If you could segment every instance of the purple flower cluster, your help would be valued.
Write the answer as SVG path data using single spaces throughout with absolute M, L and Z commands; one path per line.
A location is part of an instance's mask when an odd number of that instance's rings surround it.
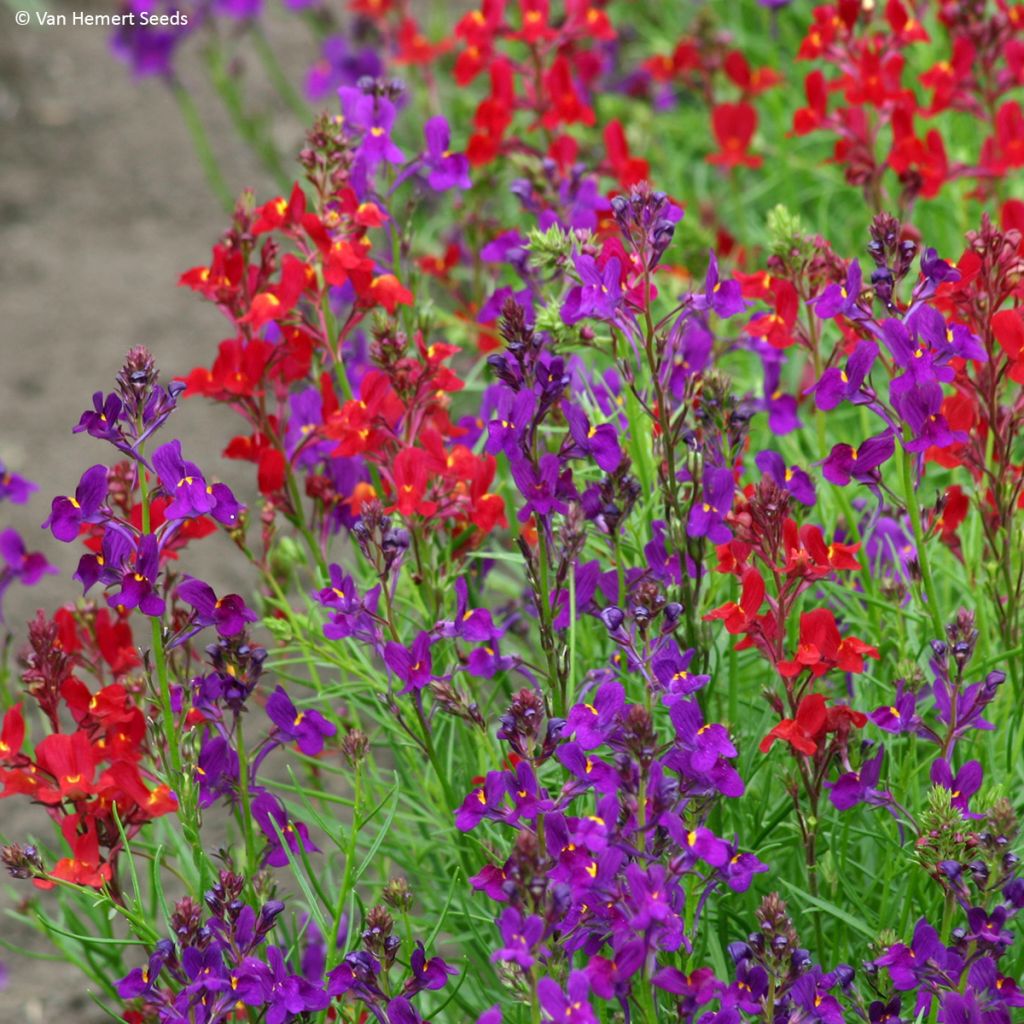
M 472 880 L 474 887 L 505 906 L 497 920 L 502 943 L 491 959 L 515 966 L 528 975 L 556 962 L 556 954 L 582 952 L 589 964 L 569 978 L 569 997 L 550 978 L 539 993 L 542 1006 L 557 1020 L 555 1006 L 567 1001 L 582 1004 L 574 1019 L 595 1019 L 584 1003 L 588 991 L 625 1005 L 634 986 L 667 978 L 659 968 L 675 950 L 690 948 L 692 933 L 709 892 L 719 886 L 745 892 L 753 875 L 768 869 L 757 858 L 714 834 L 705 821 L 719 796 L 740 796 L 744 785 L 730 763 L 737 753 L 723 726 L 705 723 L 696 700 L 679 696 L 669 702 L 673 736 L 666 744 L 658 736 L 649 710 L 626 700 L 622 684 L 609 678 L 595 687 L 592 703 L 575 704 L 565 720 L 548 717 L 536 692 L 525 688 L 514 697 L 498 734 L 510 747 L 509 768 L 488 772 L 481 785 L 468 795 L 454 817 L 460 830 L 471 831 L 486 821 L 514 830 L 510 852 L 502 864 L 487 864 Z
M 284 1024 L 327 1009 L 335 1000 L 360 1003 L 381 1024 L 422 1024 L 413 1002 L 419 992 L 441 990 L 458 971 L 439 957 L 428 958 L 420 941 L 411 950 L 404 982 L 392 976 L 401 942 L 393 932 L 393 919 L 382 904 L 369 909 L 361 949 L 342 954 L 347 928 L 343 926 L 334 942 L 329 944 L 317 922 L 307 917 L 300 935 L 275 946 L 268 941 L 285 908 L 279 900 L 266 901 L 256 910 L 242 899 L 247 880 L 227 869 L 204 898 L 209 915 L 204 921 L 201 906 L 189 898 L 178 901 L 170 922 L 175 938 L 158 941 L 145 966 L 134 969 L 116 983 L 117 992 L 123 999 L 135 1001 L 162 1023 L 222 1024 L 235 1018 L 236 1009 L 260 1010 L 267 1024 Z
M 29 552 L 20 533 L 12 528 L 0 530 L 0 556 L 4 560 L 0 567 L 0 626 L 3 622 L 3 598 L 7 589 L 16 581 L 25 586 L 35 586 L 45 575 L 58 573 L 57 568 L 51 565 L 41 552 Z M 38 489 L 36 485 L 21 475 L 9 470 L 0 461 L 0 501 L 10 501 L 15 504 L 26 504 L 32 494 Z
M 225 483 L 208 482 L 198 466 L 182 457 L 180 441 L 173 440 L 157 448 L 147 460 L 144 446 L 175 409 L 182 385 L 176 383 L 165 389 L 158 382 L 158 371 L 146 349 L 132 349 L 118 378 L 118 390 L 106 396 L 101 392 L 94 394 L 93 409 L 84 413 L 75 429 L 106 441 L 132 461 L 109 468 L 99 463 L 84 472 L 73 496 L 56 497 L 44 525 L 62 542 L 73 542 L 85 528 L 99 541 L 95 552 L 81 556 L 75 576 L 86 593 L 98 583 L 104 587 L 109 605 L 161 618 L 173 580 L 165 577 L 164 564 L 199 521 L 209 517 L 230 528 L 238 524 L 243 509 Z M 208 584 L 190 578 L 177 587 L 176 596 L 194 610 L 170 644 L 182 643 L 206 627 L 214 627 L 220 636 L 234 636 L 257 617 L 237 594 L 218 599 Z M 160 522 L 156 522 L 153 501 L 161 498 Z M 134 505 L 134 492 L 142 491 L 142 505 Z M 151 472 L 155 478 L 147 486 L 145 479 Z

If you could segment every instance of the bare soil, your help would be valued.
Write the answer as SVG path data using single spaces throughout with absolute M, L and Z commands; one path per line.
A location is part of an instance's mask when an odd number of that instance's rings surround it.
M 15 526 L 61 568 L 61 575 L 34 589 L 10 588 L 3 610 L 20 644 L 25 622 L 37 608 L 51 609 L 79 595 L 71 575 L 80 552 L 56 543 L 39 528 L 53 495 L 72 493 L 83 470 L 111 454 L 105 444 L 70 431 L 95 390 L 109 389 L 128 347 L 143 343 L 152 350 L 167 379 L 213 359 L 217 343 L 228 334 L 220 314 L 175 283 L 183 270 L 204 262 L 227 219 L 207 186 L 172 94 L 159 79 L 136 80 L 109 52 L 108 29 L 81 27 L 16 27 L 17 0 L 0 7 L 0 359 L 0 458 L 10 468 L 30 476 L 41 487 L 29 506 L 0 506 L 0 527 Z M 78 970 L 64 961 L 35 960 L 0 950 L 10 976 L 0 995 L 0 1024 L 29 1024 L 57 1020 L 87 1024 L 110 1019 L 91 1003 Z M 186 48 L 180 68 L 209 127 L 231 189 L 253 188 L 266 200 L 275 192 L 253 157 L 233 135 L 202 74 L 197 55 Z M 226 462 L 218 455 L 238 423 L 195 398 L 177 415 L 172 432 L 182 438 L 185 454 L 244 492 L 249 468 Z M 296 75 L 309 63 L 313 50 L 299 26 L 272 0 L 267 33 Z M 226 540 L 209 537 L 194 570 L 231 590 L 243 585 Z M 0 836 L 23 841 L 49 825 L 38 811 L 19 798 L 0 802 Z M 276 101 L 252 67 L 253 96 L 276 116 L 275 129 L 288 152 L 301 142 L 301 126 L 277 110 Z M 5 915 L 0 917 L 0 940 L 49 953 L 47 942 Z M 0 881 L 0 912 L 15 905 L 31 891 L 5 876 Z M 113 5 L 51 4 L 48 9 L 112 11 Z

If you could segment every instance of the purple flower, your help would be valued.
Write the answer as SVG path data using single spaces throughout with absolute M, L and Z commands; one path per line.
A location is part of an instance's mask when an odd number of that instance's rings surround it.
M 545 977 L 538 982 L 537 991 L 541 1007 L 551 1021 L 568 1024 L 598 1024 L 598 1018 L 594 1013 L 588 1001 L 590 983 L 584 971 L 575 970 L 570 973 L 566 991 L 562 990 L 554 980 Z
M 838 315 L 849 316 L 855 314 L 862 287 L 862 273 L 858 260 L 853 260 L 848 264 L 846 282 L 841 285 L 837 283 L 830 284 L 809 304 L 814 306 L 815 314 L 822 319 L 830 319 Z
M 548 453 L 541 456 L 538 468 L 518 454 L 509 457 L 509 462 L 512 476 L 524 499 L 517 517 L 520 522 L 526 522 L 532 514 L 545 516 L 555 513 L 565 513 L 569 508 L 561 498 L 575 494 L 571 481 L 571 470 L 561 474 L 562 466 L 557 454 Z
M 209 807 L 222 796 L 233 794 L 239 780 L 239 765 L 238 756 L 224 737 L 215 734 L 204 740 L 197 762 L 196 773 L 199 789 L 199 802 L 201 807 Z
M 160 75 L 169 78 L 173 75 L 172 61 L 177 47 L 191 31 L 197 27 L 203 19 L 203 11 L 195 8 L 179 13 L 179 25 L 160 26 L 152 24 L 143 25 L 138 22 L 141 14 L 174 16 L 178 12 L 178 8 L 156 0 L 132 0 L 126 6 L 128 12 L 135 14 L 135 23 L 119 26 L 111 36 L 111 48 L 116 57 L 130 66 L 136 78 Z
M 455 618 L 450 621 L 439 622 L 435 627 L 435 633 L 440 636 L 450 638 L 457 637 L 471 643 L 488 643 L 496 640 L 504 635 L 504 630 L 494 624 L 491 612 L 485 608 L 470 609 L 468 605 L 468 585 L 464 576 L 460 576 L 455 585 L 457 604 Z
M 670 704 L 676 699 L 687 696 L 700 689 L 710 681 L 710 677 L 706 675 L 694 675 L 687 670 L 695 653 L 692 649 L 681 654 L 675 642 L 670 641 L 652 661 L 652 670 L 656 678 L 666 692 L 665 704 Z
M 727 319 L 745 310 L 749 305 L 742 297 L 741 285 L 733 279 L 720 280 L 716 254 L 711 250 L 706 276 L 704 295 L 695 295 L 695 308 L 699 310 L 710 309 L 721 318 Z
M 123 406 L 119 397 L 114 392 L 106 396 L 100 390 L 93 394 L 93 410 L 83 412 L 78 424 L 72 429 L 74 433 L 85 431 L 91 436 L 117 444 L 121 439 L 121 432 L 117 425 L 122 412 Z
M 901 733 L 912 731 L 921 718 L 916 713 L 917 696 L 913 691 L 905 689 L 905 683 L 901 679 L 897 683 L 897 693 L 893 704 L 880 707 L 868 715 L 871 721 L 881 729 L 891 733 Z
M 155 984 L 165 964 L 175 953 L 171 940 L 163 939 L 157 942 L 145 968 L 135 968 L 116 983 L 116 990 L 121 998 L 127 1000 L 151 995 L 156 991 Z
M 950 281 L 958 281 L 961 275 L 957 269 L 947 262 L 939 258 L 935 249 L 930 247 L 925 249 L 921 256 L 920 263 L 920 270 L 927 280 L 935 284 Z
M 949 954 L 935 930 L 923 917 L 916 924 L 911 946 L 900 943 L 895 944 L 873 962 L 877 965 L 886 967 L 892 980 L 893 986 L 898 992 L 916 988 L 935 967 L 945 968 Z
M 823 1024 L 844 1024 L 845 1019 L 841 1004 L 827 992 L 827 987 L 821 983 L 825 980 L 820 977 L 820 968 L 814 968 L 809 972 L 803 975 L 795 982 L 790 991 L 793 1002 L 803 1011 L 800 1019 L 806 1021 L 819 1021 Z
M 891 794 L 877 789 L 884 752 L 884 748 L 880 747 L 875 757 L 865 760 L 858 771 L 844 773 L 834 782 L 826 782 L 831 801 L 837 809 L 847 810 L 863 802 L 877 806 L 885 806 L 892 802 Z
M 268 1007 L 265 1018 L 266 1024 L 283 1024 L 298 1014 L 326 1009 L 330 1002 L 330 997 L 323 988 L 290 971 L 279 948 L 271 945 L 266 948 L 267 964 L 255 957 L 246 957 L 235 971 L 233 980 L 243 1002 L 249 1005 L 260 1005 Z
M 146 615 L 159 616 L 164 612 L 165 602 L 155 592 L 154 588 L 159 574 L 159 551 L 156 536 L 151 534 L 140 537 L 133 563 L 127 563 L 120 575 L 120 591 L 107 597 L 108 603 L 114 606 L 122 606 L 127 609 L 138 608 Z
M 310 67 L 305 82 L 306 93 L 311 101 L 318 103 L 343 85 L 354 86 L 362 77 L 379 78 L 384 70 L 380 57 L 372 47 L 364 47 L 356 51 L 350 49 L 349 40 L 344 36 L 331 36 L 324 41 L 321 58 Z
M 725 727 L 717 723 L 705 723 L 699 705 L 692 699 L 680 699 L 670 704 L 670 717 L 676 731 L 677 743 L 662 760 L 665 767 L 677 772 L 690 782 L 692 791 L 719 792 L 726 796 L 735 797 L 743 794 L 745 786 L 738 773 L 728 762 L 738 754 Z
M 469 793 L 455 815 L 456 826 L 461 831 L 471 831 L 485 818 L 492 820 L 502 820 L 506 817 L 502 806 L 508 787 L 505 771 L 492 771 L 487 773 L 483 786 Z
M 825 411 L 833 409 L 843 401 L 855 401 L 878 356 L 878 347 L 875 342 L 868 340 L 860 341 L 847 361 L 846 370 L 839 370 L 836 366 L 826 369 L 816 384 L 810 389 L 814 394 L 817 407 Z
M 375 643 L 380 633 L 376 612 L 380 591 L 379 584 L 361 596 L 352 577 L 347 575 L 336 563 L 329 566 L 330 586 L 319 591 L 316 599 L 332 612 L 331 619 L 324 627 L 324 635 L 329 639 L 346 639 L 354 636 L 371 643 Z
M 254 819 L 260 827 L 269 843 L 264 858 L 264 865 L 283 867 L 289 863 L 289 857 L 282 843 L 282 839 L 292 854 L 298 855 L 302 852 L 319 852 L 319 848 L 310 840 L 308 830 L 304 823 L 291 821 L 286 810 L 279 800 L 271 794 L 262 792 L 252 801 L 251 812 Z
M 771 450 L 759 452 L 755 459 L 755 463 L 760 470 L 774 481 L 778 487 L 806 506 L 812 506 L 817 502 L 813 482 L 805 470 L 795 465 L 787 468 L 780 454 Z
M 892 457 L 895 450 L 895 442 L 893 433 L 887 430 L 866 440 L 855 450 L 849 444 L 843 443 L 835 445 L 822 464 L 822 471 L 826 479 L 835 484 L 845 487 L 852 479 L 871 485 L 877 485 L 880 478 L 879 467 Z
M 573 263 L 582 283 L 571 288 L 562 307 L 562 320 L 569 326 L 585 318 L 611 321 L 617 318 L 623 297 L 620 282 L 622 269 L 620 260 L 613 256 L 608 259 L 603 269 L 599 267 L 594 257 L 577 253 L 573 253 Z
M 610 424 L 591 426 L 590 421 L 582 410 L 567 401 L 561 405 L 571 434 L 578 450 L 585 456 L 592 457 L 600 469 L 612 475 L 622 462 L 622 454 L 618 441 L 616 428 Z
M 448 977 L 459 974 L 457 969 L 449 965 L 440 957 L 426 958 L 423 943 L 418 941 L 410 959 L 411 977 L 406 981 L 403 991 L 407 997 L 423 990 L 439 990 L 447 984 Z
M 694 503 L 691 509 L 687 525 L 687 534 L 691 537 L 707 537 L 712 543 L 719 544 L 728 542 L 733 535 L 725 523 L 724 518 L 731 510 L 735 489 L 732 470 L 721 468 L 706 468 L 703 477 L 703 493 L 702 500 Z
M 516 392 L 502 386 L 499 392 L 495 417 L 487 424 L 488 437 L 485 447 L 487 454 L 493 455 L 504 452 L 511 457 L 520 453 L 523 448 L 527 434 L 533 420 L 536 403 L 536 398 L 532 390 L 526 389 Z
M 298 711 L 284 689 L 279 685 L 267 700 L 266 710 L 269 718 L 285 736 L 295 741 L 302 752 L 308 756 L 315 756 L 321 752 L 326 738 L 333 736 L 336 732 L 336 727 L 317 711 L 310 709 Z
M 8 500 L 16 504 L 23 504 L 27 502 L 31 494 L 38 490 L 38 486 L 21 475 L 7 470 L 4 464 L 0 461 L 0 501 Z
M 968 804 L 969 798 L 979 791 L 983 778 L 983 771 L 981 763 L 973 760 L 966 763 L 954 775 L 948 761 L 944 758 L 940 758 L 933 763 L 930 774 L 930 778 L 933 784 L 943 787 L 951 792 L 951 805 L 956 808 L 966 817 L 979 817 L 971 814 Z
M 525 918 L 515 907 L 507 907 L 498 918 L 498 925 L 503 945 L 491 955 L 491 962 L 513 962 L 528 971 L 536 961 L 535 955 L 547 956 L 547 950 L 540 945 L 545 929 L 543 920 L 534 914 Z
M 341 86 L 338 91 L 344 117 L 351 127 L 361 129 L 365 132 L 359 149 L 359 157 L 370 170 L 383 161 L 395 164 L 401 163 L 404 159 L 403 151 L 391 140 L 390 133 L 396 117 L 396 108 L 389 99 L 366 92 L 357 87 Z
M 1001 905 L 994 908 L 990 914 L 981 907 L 973 907 L 967 911 L 968 931 L 965 941 L 973 941 L 998 956 L 1014 942 L 1014 934 L 1005 927 L 1008 914 L 1007 908 Z
M 442 115 L 428 119 L 424 127 L 424 133 L 427 145 L 423 158 L 424 164 L 429 168 L 428 183 L 433 190 L 442 191 L 452 188 L 467 189 L 471 187 L 468 158 L 463 154 L 450 152 L 450 129 L 447 121 Z
M 258 616 L 246 606 L 243 599 L 238 594 L 231 594 L 219 599 L 209 585 L 197 578 L 186 578 L 177 588 L 176 593 L 179 598 L 193 607 L 195 616 L 194 624 L 201 628 L 211 626 L 215 627 L 218 634 L 225 637 L 235 636 L 243 631 L 246 623 L 258 621 Z
M 400 692 L 404 694 L 425 688 L 432 681 L 431 635 L 422 630 L 416 638 L 411 649 L 393 641 L 386 645 L 384 651 L 384 659 L 389 668 L 405 684 Z
M 730 889 L 735 892 L 745 892 L 749 889 L 754 875 L 767 872 L 770 868 L 753 854 L 748 852 L 741 852 L 733 843 L 730 847 L 730 855 L 723 865 L 719 866 L 719 873 L 725 880 Z
M 893 406 L 915 437 L 904 446 L 911 452 L 920 452 L 932 447 L 944 448 L 969 440 L 965 431 L 953 431 L 941 411 L 944 397 L 941 386 L 936 381 L 929 381 L 892 396 Z
M 241 508 L 228 487 L 221 483 L 208 485 L 198 466 L 182 457 L 180 440 L 173 440 L 154 451 L 152 461 L 163 489 L 171 501 L 165 510 L 165 515 L 168 520 L 199 518 L 209 513 L 222 524 L 232 526 L 236 524 Z
M 597 997 L 609 1000 L 628 996 L 633 976 L 642 969 L 646 956 L 646 951 L 641 941 L 630 941 L 614 951 L 612 960 L 601 956 L 592 957 L 584 970 Z
M 53 499 L 50 516 L 43 522 L 42 527 L 49 528 L 56 539 L 66 542 L 76 539 L 83 523 L 96 523 L 101 521 L 100 509 L 107 495 L 107 467 L 100 465 L 96 465 L 87 470 L 83 475 L 73 497 L 58 497 Z
M 58 569 L 49 563 L 43 554 L 38 552 L 28 552 L 20 534 L 12 528 L 0 532 L 0 554 L 7 564 L 6 568 L 0 570 L 0 623 L 3 623 L 2 604 L 2 597 L 8 586 L 16 580 L 26 586 L 34 586 L 44 575 L 60 573 Z

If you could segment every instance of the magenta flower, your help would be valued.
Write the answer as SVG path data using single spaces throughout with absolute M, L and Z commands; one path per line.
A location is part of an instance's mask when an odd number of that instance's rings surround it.
M 302 852 L 319 852 L 319 848 L 310 840 L 307 826 L 303 823 L 290 820 L 287 811 L 278 799 L 269 793 L 262 792 L 252 801 L 251 808 L 252 815 L 267 839 L 268 846 L 264 856 L 264 865 L 283 867 L 289 863 L 289 857 L 282 842 L 286 844 L 289 851 L 296 856 Z
M 427 147 L 422 159 L 429 172 L 427 180 L 431 188 L 437 191 L 442 191 L 452 188 L 467 189 L 471 187 L 469 172 L 469 161 L 464 154 L 450 152 L 450 129 L 447 121 L 442 115 L 428 119 L 424 126 L 424 131 Z
M 26 478 L 5 468 L 4 464 L 0 461 L 0 501 L 9 500 L 15 504 L 23 504 L 27 502 L 31 494 L 38 490 L 38 486 Z
M 491 955 L 491 962 L 513 962 L 528 971 L 536 961 L 536 956 L 547 956 L 547 950 L 540 945 L 545 929 L 543 920 L 535 915 L 524 917 L 515 907 L 507 907 L 499 917 L 498 924 L 503 945 Z
M 212 625 L 220 636 L 228 637 L 238 635 L 245 627 L 246 623 L 257 621 L 258 616 L 246 606 L 244 601 L 238 594 L 231 594 L 219 599 L 209 585 L 197 578 L 188 578 L 177 587 L 176 595 L 194 609 L 194 624 L 202 629 Z
M 425 688 L 433 680 L 431 650 L 432 640 L 429 633 L 421 631 L 417 636 L 411 649 L 393 641 L 387 643 L 384 650 L 384 660 L 393 673 L 405 684 L 399 693 L 407 693 Z
M 171 501 L 165 510 L 165 515 L 168 520 L 198 518 L 209 514 L 225 525 L 232 526 L 236 524 L 242 508 L 228 487 L 222 483 L 208 484 L 197 464 L 183 459 L 180 440 L 173 440 L 154 451 L 152 461 L 163 489 Z
M 735 485 L 732 471 L 724 467 L 708 468 L 704 471 L 702 499 L 692 505 L 687 525 L 687 534 L 691 537 L 707 537 L 712 543 L 719 544 L 728 542 L 732 536 L 732 532 L 725 524 L 725 517 L 731 510 L 735 489 Z
M 87 470 L 83 475 L 73 497 L 58 497 L 53 499 L 50 516 L 43 522 L 42 527 L 50 529 L 54 537 L 65 542 L 70 542 L 78 536 L 82 524 L 100 522 L 102 518 L 100 511 L 107 494 L 107 467 L 100 465 L 96 465 Z
M 300 750 L 308 756 L 316 756 L 323 748 L 325 739 L 335 735 L 336 727 L 317 711 L 312 709 L 298 711 L 282 686 L 278 686 L 268 699 L 266 707 L 267 715 L 284 736 L 296 742 Z
M 611 321 L 617 318 L 623 297 L 620 281 L 622 266 L 618 257 L 610 257 L 601 269 L 593 256 L 574 253 L 573 262 L 581 280 L 580 284 L 571 288 L 562 307 L 562 320 L 569 326 L 585 318 Z
M 590 984 L 584 971 L 575 970 L 570 973 L 566 990 L 564 992 L 555 981 L 549 978 L 543 978 L 539 981 L 537 989 L 540 1005 L 545 1013 L 551 1021 L 567 1024 L 598 1024 L 598 1019 L 588 1001 Z

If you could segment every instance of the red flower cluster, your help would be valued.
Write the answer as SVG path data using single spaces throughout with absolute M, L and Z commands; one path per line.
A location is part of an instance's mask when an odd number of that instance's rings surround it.
M 521 146 L 521 142 L 507 135 L 518 110 L 532 113 L 535 125 L 550 133 L 572 124 L 594 125 L 595 119 L 590 97 L 591 87 L 604 65 L 598 46 L 617 37 L 605 11 L 585 0 L 567 0 L 565 17 L 552 24 L 547 0 L 522 0 L 516 25 L 506 20 L 505 0 L 484 0 L 481 7 L 466 14 L 455 26 L 455 35 L 462 45 L 454 67 L 455 82 L 463 88 L 487 70 L 490 82 L 489 95 L 477 106 L 466 154 L 473 165 L 489 164 L 503 154 Z M 555 156 L 566 144 L 575 153 L 576 141 L 565 135 L 551 138 L 550 155 Z
M 784 719 L 769 732 L 760 743 L 759 749 L 766 754 L 777 739 L 788 742 L 794 751 L 812 757 L 819 753 L 828 734 L 833 733 L 843 742 L 853 727 L 861 728 L 867 723 L 867 716 L 844 705 L 827 706 L 826 697 L 817 693 L 811 693 L 801 700 L 793 719 Z
M 145 822 L 176 809 L 176 799 L 164 783 L 151 788 L 141 764 L 147 754 L 145 717 L 130 695 L 125 675 L 138 665 L 138 656 L 130 645 L 130 630 L 124 620 L 113 621 L 106 610 L 80 615 L 62 609 L 50 623 L 40 614 L 31 625 L 29 667 L 23 677 L 28 691 L 44 713 L 52 731 L 37 743 L 32 753 L 23 752 L 26 727 L 21 703 L 8 709 L 0 729 L 0 798 L 22 793 L 42 805 L 59 826 L 71 852 L 34 884 L 49 889 L 56 879 L 97 888 L 111 881 L 124 834 L 129 840 Z M 90 667 L 99 677 L 109 670 L 116 680 L 93 691 L 74 674 L 77 667 Z M 73 732 L 61 727 L 65 716 L 75 723 Z
M 805 77 L 807 106 L 795 112 L 792 131 L 798 135 L 825 130 L 836 135 L 834 161 L 844 166 L 848 183 L 861 187 L 878 212 L 884 207 L 883 177 L 890 168 L 899 179 L 901 208 L 905 213 L 916 197 L 935 198 L 948 181 L 967 176 L 978 179 L 978 192 L 990 197 L 996 180 L 1009 169 L 1024 166 L 1024 116 L 1018 102 L 1004 99 L 1006 93 L 1020 84 L 1023 22 L 1008 4 L 943 4 L 939 20 L 948 33 L 948 53 L 918 76 L 908 72 L 917 53 L 935 46 L 904 0 L 863 6 L 858 0 L 841 0 L 835 5 L 817 7 L 797 59 L 819 61 L 840 74 L 828 79 L 824 70 L 814 70 Z M 974 118 L 981 141 L 974 164 L 950 161 L 941 132 L 934 129 L 925 131 L 916 124 L 952 108 Z M 921 103 L 910 84 L 915 77 L 931 92 L 931 103 Z M 830 96 L 839 97 L 839 102 L 830 104 Z
M 708 163 L 726 167 L 745 166 L 758 169 L 762 164 L 762 158 L 748 151 L 758 124 L 757 111 L 752 102 L 754 98 L 782 81 L 778 73 L 768 68 L 753 69 L 742 52 L 731 47 L 728 39 L 705 36 L 686 36 L 680 39 L 671 55 L 650 57 L 644 64 L 645 69 L 660 85 L 680 87 L 702 98 L 710 110 L 711 127 L 718 149 L 707 156 Z M 735 98 L 726 100 L 723 96 L 722 87 Z

